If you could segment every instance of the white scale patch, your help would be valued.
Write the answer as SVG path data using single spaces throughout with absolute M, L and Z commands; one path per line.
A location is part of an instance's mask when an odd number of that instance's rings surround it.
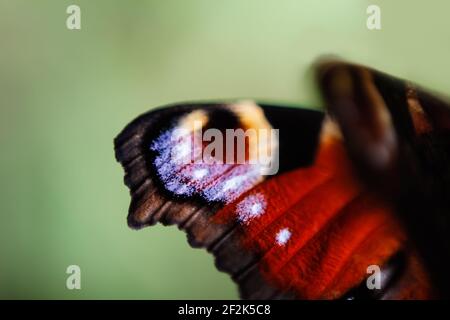
M 178 131 L 173 128 L 164 132 L 151 144 L 150 149 L 156 153 L 154 163 L 159 177 L 167 190 L 179 195 L 190 196 L 194 194 L 198 194 L 208 201 L 221 201 L 227 203 L 231 202 L 250 189 L 257 184 L 261 180 L 260 167 L 258 164 L 224 164 L 216 163 L 212 164 L 202 163 L 194 163 L 194 150 L 193 138 L 192 134 L 184 135 L 180 135 Z
M 206 168 L 199 168 L 194 170 L 192 176 L 194 180 L 199 180 L 203 178 L 208 174 L 209 170 Z
M 288 228 L 282 228 L 276 235 L 276 242 L 279 246 L 283 246 L 288 242 L 291 237 L 292 233 L 291 232 Z
M 248 196 L 239 203 L 236 207 L 236 213 L 239 221 L 244 224 L 249 224 L 251 220 L 264 214 L 267 205 L 264 196 L 259 193 L 257 194 Z

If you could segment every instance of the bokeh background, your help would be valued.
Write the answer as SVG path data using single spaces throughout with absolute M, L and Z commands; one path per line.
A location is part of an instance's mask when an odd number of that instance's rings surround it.
M 180 101 L 244 97 L 298 104 L 319 109 L 321 105 L 312 81 L 310 65 L 321 54 L 337 54 L 347 59 L 367 64 L 415 81 L 443 93 L 449 92 L 450 84 L 450 3 L 446 1 L 287 0 L 216 0 L 157 0 L 153 1 L 81 0 L 0 0 L 0 298 L 100 299 L 237 298 L 236 288 L 228 276 L 215 270 L 212 257 L 204 251 L 188 247 L 184 234 L 175 228 L 157 226 L 137 232 L 128 229 L 125 221 L 129 202 L 128 191 L 122 182 L 123 173 L 113 156 L 113 139 L 130 120 L 153 107 Z M 382 11 L 382 31 L 369 31 L 366 27 L 366 9 L 369 4 L 378 4 Z M 66 28 L 66 7 L 71 4 L 80 5 L 82 14 L 82 30 L 73 32 Z M 82 290 L 66 290 L 66 269 L 69 264 L 79 264 L 82 272 Z

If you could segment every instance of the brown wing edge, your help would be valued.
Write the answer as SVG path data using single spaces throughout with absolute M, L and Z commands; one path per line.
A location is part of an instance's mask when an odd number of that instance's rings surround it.
M 138 229 L 158 223 L 165 225 L 175 225 L 181 230 L 186 232 L 188 241 L 191 246 L 197 248 L 204 248 L 214 256 L 217 269 L 230 275 L 232 279 L 238 286 L 241 299 L 294 299 L 295 297 L 292 293 L 280 291 L 269 284 L 263 279 L 258 267 L 259 258 L 256 253 L 244 250 L 240 245 L 238 228 L 236 224 L 226 224 L 222 225 L 211 223 L 209 218 L 220 208 L 221 204 L 207 205 L 192 200 L 174 199 L 165 194 L 153 175 L 145 152 L 149 134 L 153 134 L 161 124 L 184 112 L 188 112 L 198 108 L 224 108 L 226 104 L 189 104 L 168 106 L 143 114 L 130 123 L 114 140 L 115 156 L 125 171 L 124 182 L 130 191 L 131 199 L 127 220 L 129 226 L 133 229 Z

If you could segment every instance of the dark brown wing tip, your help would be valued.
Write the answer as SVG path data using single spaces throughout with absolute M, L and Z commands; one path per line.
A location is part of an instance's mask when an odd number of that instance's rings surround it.
M 121 164 L 124 170 L 124 184 L 130 189 L 131 200 L 127 220 L 128 226 L 133 229 L 140 229 L 154 224 L 158 222 L 164 217 L 164 209 L 170 207 L 166 204 L 171 200 L 165 194 L 152 174 L 147 152 L 147 146 L 150 136 L 157 134 L 161 130 L 162 126 L 169 124 L 172 118 L 184 112 L 187 112 L 195 108 L 206 106 L 208 104 L 197 103 L 193 104 L 175 105 L 169 105 L 157 108 L 139 116 L 128 124 L 117 136 L 114 140 L 114 147 L 116 160 Z M 166 224 L 172 224 L 171 221 L 161 221 Z M 176 220 L 173 224 L 177 224 Z

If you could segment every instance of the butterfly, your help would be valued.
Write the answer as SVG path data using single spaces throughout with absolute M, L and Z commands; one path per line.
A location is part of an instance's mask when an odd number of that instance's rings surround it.
M 450 165 L 450 111 L 446 100 L 411 83 L 366 67 L 341 61 L 322 61 L 315 65 L 317 86 L 323 98 L 326 111 L 320 111 L 243 101 L 177 104 L 153 110 L 136 118 L 115 139 L 115 154 L 125 171 L 124 181 L 132 193 L 127 222 L 131 228 L 138 229 L 156 224 L 175 225 L 186 232 L 190 246 L 204 248 L 214 255 L 217 268 L 228 273 L 237 284 L 242 298 L 247 299 L 429 299 L 447 297 L 450 289 L 450 277 L 447 270 L 450 262 Z M 224 161 L 226 154 L 236 150 L 227 142 L 209 154 L 218 161 L 203 161 L 213 136 L 237 131 L 253 130 L 256 139 L 244 138 L 244 161 Z M 266 156 L 264 165 L 253 160 L 259 154 Z M 267 163 L 275 164 L 274 172 L 268 174 Z M 209 129 L 214 133 L 204 138 Z M 273 136 L 262 133 L 275 132 Z

